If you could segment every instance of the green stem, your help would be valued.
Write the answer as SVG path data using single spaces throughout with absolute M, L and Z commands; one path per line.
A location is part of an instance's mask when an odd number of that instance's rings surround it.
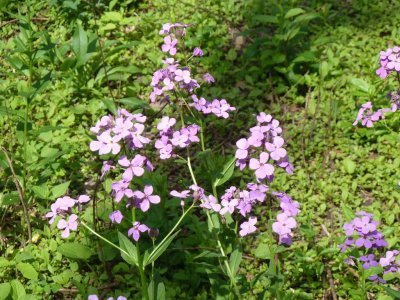
M 144 271 L 145 271 L 145 266 L 144 268 L 143 263 L 140 252 L 139 244 L 137 241 L 136 246 L 137 255 L 139 274 L 140 272 L 140 277 L 142 288 L 142 293 L 146 300 L 150 299 L 149 298 L 148 291 L 148 287 Z
M 203 153 L 205 150 L 204 134 L 204 129 L 202 120 L 201 117 L 199 121 L 200 125 L 200 136 L 201 146 Z
M 99 234 L 87 225 L 82 221 L 80 221 L 81 224 L 93 234 L 113 247 L 125 254 L 125 255 L 130 256 L 130 254 L 121 248 L 104 237 Z
M 231 286 L 233 286 L 235 291 L 236 296 L 240 299 L 240 293 L 235 281 L 234 274 L 233 274 L 228 262 L 227 256 L 225 252 L 221 242 L 217 234 L 215 234 L 215 239 L 216 237 L 217 244 L 222 256 L 223 256 L 225 266 L 227 270 L 230 280 Z M 189 152 L 188 150 L 187 161 L 187 165 L 191 175 L 194 184 L 197 185 L 197 182 L 191 165 Z M 207 215 L 209 222 L 210 222 L 212 227 L 215 228 L 215 226 L 209 211 L 207 209 L 206 211 Z M 216 193 L 216 189 L 214 185 L 212 185 L 215 191 L 214 195 L 218 195 Z M 190 209 L 192 208 L 191 206 Z

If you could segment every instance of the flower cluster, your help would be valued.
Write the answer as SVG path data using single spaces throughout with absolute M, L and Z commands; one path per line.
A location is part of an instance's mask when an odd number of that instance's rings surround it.
M 301 207 L 297 201 L 293 201 L 291 197 L 284 193 L 280 192 L 273 192 L 272 194 L 277 197 L 280 201 L 280 207 L 283 212 L 277 215 L 277 220 L 272 226 L 273 231 L 279 235 L 279 243 L 283 244 L 292 245 L 292 231 L 297 225 L 296 220 L 293 218 L 300 213 L 299 207 Z
M 392 103 L 391 107 L 391 111 L 393 112 L 397 112 L 395 111 L 400 110 L 400 91 L 393 91 L 389 93 L 389 98 L 390 98 Z
M 200 87 L 200 86 L 196 80 L 192 78 L 191 69 L 184 67 L 179 68 L 179 63 L 175 62 L 174 58 L 168 58 L 163 61 L 166 66 L 165 68 L 155 71 L 152 78 L 151 85 L 153 89 L 150 95 L 151 102 L 156 102 L 158 99 L 161 102 L 170 102 L 171 97 L 169 91 L 175 92 L 178 87 L 188 93 L 192 93 L 194 89 Z
M 209 73 L 205 73 L 200 80 L 194 79 L 193 73 L 191 69 L 181 65 L 174 58 L 170 57 L 163 60 L 164 68 L 155 71 L 152 78 L 151 85 L 153 89 L 150 95 L 151 102 L 155 102 L 158 100 L 161 102 L 171 102 L 171 98 L 176 98 L 178 102 L 177 89 L 192 97 L 193 103 L 189 103 L 192 108 L 194 106 L 196 110 L 205 114 L 213 114 L 218 117 L 229 118 L 229 112 L 235 110 L 225 99 L 208 101 L 203 98 L 198 99 L 198 96 L 194 92 L 195 89 L 200 87 L 199 83 L 202 79 L 206 84 L 215 82 L 214 78 Z M 180 24 L 172 24 L 166 23 L 159 33 L 163 35 L 168 34 L 164 39 L 164 43 L 161 47 L 162 51 L 172 56 L 176 55 L 177 51 L 176 47 L 178 43 L 178 38 L 181 33 L 177 34 L 172 32 L 172 29 L 182 28 L 186 28 L 190 25 Z M 193 52 L 193 57 L 200 57 L 204 55 L 203 50 L 196 46 Z
M 90 143 L 90 147 L 91 151 L 98 151 L 100 155 L 111 153 L 115 155 L 121 151 L 120 141 L 124 141 L 128 148 L 133 150 L 143 148 L 145 144 L 149 143 L 151 141 L 142 135 L 145 128 L 143 124 L 146 120 L 145 116 L 141 114 L 132 114 L 124 109 L 120 109 L 116 118 L 110 115 L 102 117 L 90 130 L 97 135 L 97 140 Z
M 49 224 L 53 223 L 57 216 L 61 217 L 60 218 L 57 224 L 57 228 L 63 230 L 61 234 L 62 238 L 67 238 L 70 234 L 71 231 L 76 231 L 78 226 L 78 216 L 72 213 L 72 207 L 76 206 L 80 207 L 81 205 L 90 201 L 89 196 L 85 195 L 79 195 L 78 199 L 74 199 L 68 196 L 65 196 L 57 199 L 51 206 L 51 211 L 44 216 L 49 219 Z
M 394 46 L 396 47 L 390 48 L 389 48 L 385 51 L 381 51 L 380 54 L 380 67 L 376 72 L 376 74 L 380 76 L 383 80 L 384 79 L 393 71 L 400 72 L 400 47 Z
M 357 217 L 350 222 L 344 225 L 343 228 L 347 237 L 344 243 L 340 245 L 341 251 L 342 252 L 346 251 L 349 247 L 363 247 L 367 249 L 375 249 L 381 247 L 385 247 L 388 245 L 384 238 L 382 233 L 376 230 L 379 223 L 373 219 L 373 215 L 369 213 L 363 212 L 359 212 L 355 214 L 360 217 Z
M 285 169 L 287 173 L 292 174 L 293 172 L 293 166 L 288 162 L 287 151 L 283 147 L 285 143 L 284 139 L 281 136 L 282 130 L 279 126 L 279 121 L 262 112 L 257 117 L 258 124 L 250 129 L 251 135 L 247 139 L 245 138 L 239 139 L 236 143 L 237 149 L 235 155 L 237 159 L 236 164 L 242 170 L 247 166 L 254 171 L 258 182 L 262 182 L 264 180 L 272 181 L 273 179 L 275 169 L 274 164 Z
M 91 131 L 97 134 L 97 141 L 90 142 L 90 147 L 92 151 L 99 151 L 99 155 L 110 153 L 117 155 L 124 146 L 125 149 L 136 150 L 144 148 L 151 140 L 143 136 L 144 128 L 145 116 L 141 114 L 132 114 L 124 109 L 119 109 L 117 117 L 107 116 L 102 117 L 95 127 L 91 128 Z M 128 200 L 127 208 L 140 209 L 143 213 L 149 210 L 151 204 L 158 204 L 161 200 L 158 195 L 153 195 L 153 186 L 145 184 L 143 192 L 139 190 L 133 190 L 132 186 L 134 178 L 142 176 L 146 171 L 152 172 L 154 168 L 148 157 L 136 153 L 135 156 L 129 159 L 125 154 L 119 157 L 116 164 L 111 160 L 104 161 L 102 171 L 101 180 L 111 171 L 121 178 L 112 183 L 111 188 L 115 202 L 120 203 L 125 196 Z M 145 225 L 135 221 L 132 228 L 127 232 L 136 242 L 139 238 L 141 232 L 145 232 L 150 229 Z M 124 217 L 120 210 L 115 210 L 108 215 L 112 223 L 120 224 Z M 111 141 L 107 145 L 106 141 Z
M 194 124 L 182 128 L 178 131 L 173 131 L 172 128 L 176 123 L 176 119 L 165 116 L 160 121 L 157 126 L 159 133 L 160 138 L 155 142 L 155 146 L 159 151 L 161 159 L 168 159 L 173 155 L 173 151 L 175 147 L 185 148 L 191 143 L 200 141 L 197 135 L 201 128 L 198 125 Z
M 361 124 L 366 127 L 369 128 L 373 127 L 373 123 L 379 120 L 379 119 L 383 119 L 384 117 L 383 113 L 388 111 L 388 109 L 379 109 L 378 111 L 374 112 L 372 109 L 372 103 L 370 102 L 366 102 L 368 103 L 363 104 L 360 109 L 358 113 L 357 117 L 353 124 L 353 126 L 357 125 L 358 122 L 361 121 Z
M 374 112 L 372 109 L 372 103 L 368 102 L 362 105 L 353 124 L 353 126 L 357 125 L 361 121 L 362 126 L 366 126 L 368 128 L 373 127 L 373 123 L 381 119 L 384 119 L 384 113 L 391 112 L 395 112 L 400 109 L 400 91 L 391 91 L 388 96 L 391 100 L 391 108 L 382 108 Z M 400 47 L 396 46 L 392 48 L 389 48 L 385 51 L 380 51 L 380 68 L 375 72 L 384 80 L 391 72 L 396 71 L 398 76 L 400 72 Z
M 227 112 L 234 111 L 235 107 L 230 106 L 228 102 L 224 99 L 221 100 L 215 99 L 211 102 L 208 101 L 202 97 L 199 99 L 197 95 L 193 94 L 192 97 L 193 102 L 192 106 L 194 106 L 196 110 L 201 112 L 206 115 L 209 114 L 214 114 L 215 116 L 225 118 L 225 119 L 229 117 L 229 113 Z
M 384 270 L 384 274 L 392 272 L 393 273 L 400 272 L 400 265 L 396 258 L 399 253 L 397 250 L 387 251 L 384 257 L 381 257 L 378 262 L 378 255 L 376 250 L 389 246 L 387 242 L 384 238 L 383 234 L 376 229 L 380 222 L 373 220 L 373 214 L 362 212 L 356 212 L 357 217 L 353 219 L 350 223 L 344 224 L 343 228 L 347 237 L 343 244 L 339 245 L 341 252 L 345 252 L 347 249 L 364 248 L 367 254 L 359 257 L 359 261 L 361 262 L 364 269 L 368 269 L 372 267 L 381 266 Z M 370 280 L 377 282 L 385 283 L 384 279 L 377 275 L 369 276 Z M 354 264 L 352 259 L 357 259 L 353 256 L 347 260 L 349 264 Z

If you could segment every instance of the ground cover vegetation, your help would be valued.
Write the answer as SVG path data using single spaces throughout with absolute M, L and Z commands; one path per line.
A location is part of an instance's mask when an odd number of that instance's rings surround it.
M 397 20 L 400 6 L 396 1 L 258 1 L 191 1 L 123 1 L 35 0 L 19 2 L 4 0 L 0 2 L 0 122 L 1 126 L 0 151 L 0 299 L 392 299 L 399 299 L 399 198 L 400 194 L 399 61 L 400 43 Z

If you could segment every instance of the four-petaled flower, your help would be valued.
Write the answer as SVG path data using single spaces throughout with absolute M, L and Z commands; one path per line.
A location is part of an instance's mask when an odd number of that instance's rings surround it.
M 78 226 L 77 219 L 78 218 L 77 215 L 74 214 L 70 215 L 67 221 L 65 219 L 61 219 L 58 223 L 56 228 L 63 229 L 63 231 L 61 235 L 63 238 L 67 238 L 70 234 L 70 230 L 76 231 Z
M 145 224 L 141 224 L 141 223 L 136 221 L 135 223 L 134 221 L 133 227 L 128 230 L 128 236 L 132 236 L 132 238 L 136 241 L 138 241 L 140 237 L 140 233 L 142 233 L 147 231 L 150 229 Z
M 144 192 L 139 191 L 135 191 L 133 194 L 135 198 L 135 202 L 137 202 L 137 206 L 144 212 L 146 212 L 150 207 L 150 203 L 155 204 L 161 203 L 160 202 L 160 197 L 157 195 L 152 195 L 153 191 L 153 186 L 147 184 L 144 188 Z
M 257 222 L 257 218 L 255 217 L 250 217 L 248 221 L 247 222 L 243 222 L 240 226 L 241 231 L 240 229 L 239 233 L 241 237 L 242 236 L 243 237 L 256 231 L 257 229 L 255 226 L 255 225 Z
M 255 159 L 256 158 L 251 158 L 249 164 L 250 169 L 255 170 L 255 174 L 257 178 L 261 180 L 267 178 L 265 177 L 269 176 L 273 175 L 274 171 L 274 166 L 271 164 L 267 163 L 269 159 L 269 154 L 266 152 L 261 152 L 259 160 Z

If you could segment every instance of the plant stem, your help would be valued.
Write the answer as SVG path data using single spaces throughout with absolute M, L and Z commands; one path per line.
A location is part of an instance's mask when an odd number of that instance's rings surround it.
M 142 288 L 142 293 L 146 300 L 150 299 L 149 298 L 148 291 L 148 287 L 144 271 L 145 271 L 145 267 L 143 266 L 143 262 L 141 257 L 139 245 L 139 242 L 137 242 L 136 245 L 137 256 L 139 273 L 140 273 L 140 277 Z
M 204 132 L 203 123 L 201 119 L 201 117 L 199 121 L 200 125 L 200 136 L 201 146 L 203 153 L 205 150 L 204 134 Z
M 228 262 L 226 253 L 225 252 L 221 242 L 217 234 L 215 234 L 215 238 L 217 242 L 218 247 L 223 257 L 225 266 L 227 270 L 230 280 L 231 286 L 233 286 L 237 297 L 240 299 L 240 293 L 236 284 L 236 282 L 233 274 Z M 191 175 L 194 184 L 197 185 L 197 182 L 191 165 L 189 152 L 188 150 L 187 161 L 187 165 Z M 209 211 L 207 210 L 206 209 L 207 216 L 212 228 L 215 228 L 215 225 L 213 221 Z M 214 185 L 212 185 L 215 192 L 214 194 L 216 195 L 216 189 Z M 194 206 L 192 205 L 189 209 L 188 211 Z
M 82 221 L 80 221 L 81 224 L 93 234 L 110 245 L 117 249 L 123 253 L 128 256 L 130 256 L 130 254 L 121 248 L 104 237 L 99 234 L 87 225 Z
M 29 215 L 27 207 L 24 196 L 24 191 L 19 182 L 16 174 L 11 160 L 5 148 L 2 147 L 1 149 L 3 152 L 9 165 L 11 172 L 13 176 L 14 180 L 17 190 L 21 204 L 23 208 L 23 214 L 27 225 L 29 242 L 33 241 L 32 240 L 32 232 Z

